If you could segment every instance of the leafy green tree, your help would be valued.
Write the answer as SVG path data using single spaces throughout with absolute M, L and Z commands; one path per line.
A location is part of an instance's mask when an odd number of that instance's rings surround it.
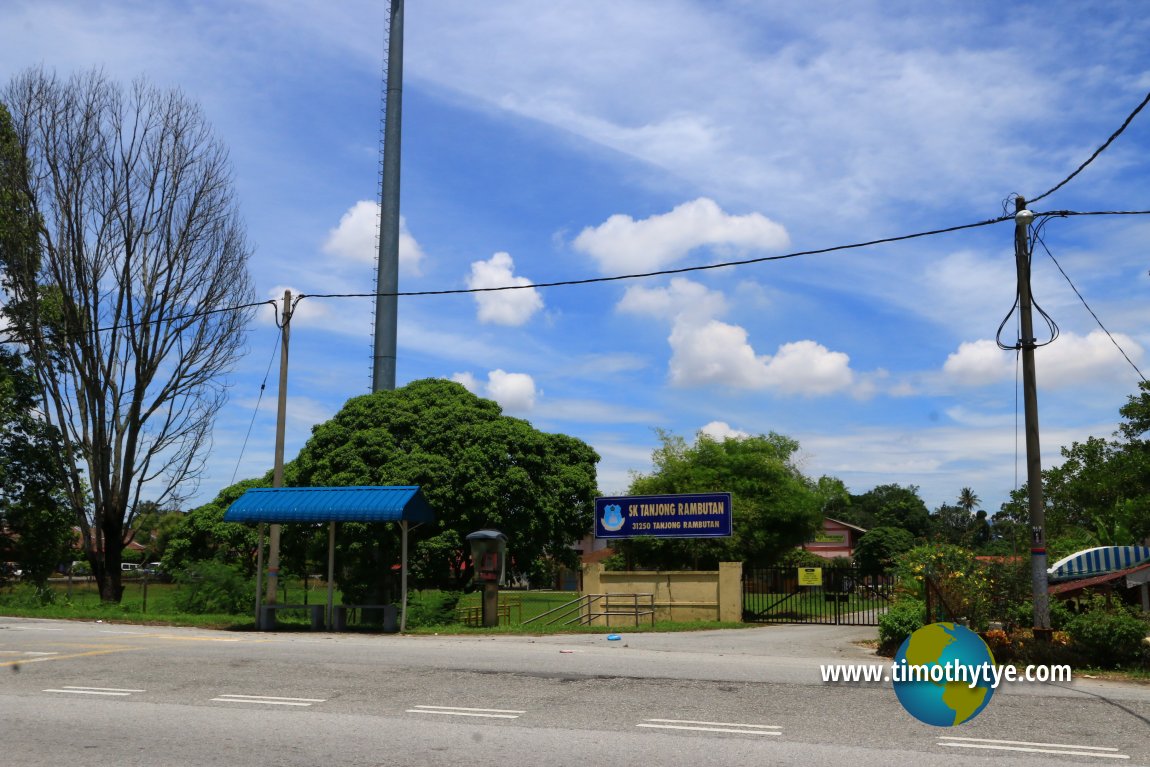
M 732 496 L 733 530 L 732 539 L 632 539 L 620 547 L 630 566 L 663 568 L 712 567 L 724 559 L 756 563 L 769 562 L 810 538 L 821 522 L 823 502 L 834 493 L 819 494 L 818 485 L 803 475 L 793 460 L 800 446 L 796 440 L 774 433 L 744 438 L 715 439 L 700 432 L 692 446 L 681 437 L 659 431 L 661 446 L 653 452 L 654 472 L 634 477 L 628 493 L 635 495 L 730 492 Z
M 914 547 L 915 543 L 913 535 L 907 530 L 897 527 L 878 527 L 867 531 L 860 539 L 855 550 L 855 557 L 859 567 L 867 574 L 877 574 L 886 572 L 894 567 L 899 557 Z
M 59 433 L 38 415 L 35 383 L 31 373 L 15 351 L 0 347 L 0 551 L 1 561 L 17 561 L 24 573 L 23 579 L 43 589 L 49 577 L 61 562 L 70 559 L 69 553 L 73 542 L 72 519 L 63 488 Z
M 913 485 L 902 486 L 895 484 L 885 484 L 877 487 L 859 496 L 852 496 L 851 508 L 872 521 L 871 525 L 859 525 L 865 527 L 899 527 L 908 531 L 916 538 L 924 539 L 929 536 L 931 528 L 931 519 L 928 509 L 918 493 L 918 487 Z
M 260 479 L 243 481 L 224 489 L 210 502 L 179 516 L 179 521 L 168 537 L 166 548 L 161 560 L 163 569 L 168 572 L 177 572 L 187 569 L 193 563 L 212 560 L 238 564 L 248 576 L 255 574 L 257 541 L 257 531 L 249 525 L 223 521 L 224 514 L 230 505 L 249 488 L 270 486 L 270 482 Z
M 973 519 L 970 513 L 960 505 L 944 503 L 938 507 L 932 516 L 932 530 L 934 539 L 941 542 L 956 545 L 961 545 L 966 542 L 969 529 Z
M 523 574 L 542 573 L 554 562 L 574 567 L 577 558 L 570 545 L 592 529 L 598 455 L 587 444 L 566 435 L 540 432 L 526 421 L 503 415 L 497 403 L 476 396 L 456 382 L 426 378 L 398 389 L 352 398 L 332 419 L 315 427 L 311 438 L 285 470 L 285 484 L 295 486 L 419 485 L 437 515 L 435 522 L 414 529 L 412 563 L 424 582 L 446 587 L 460 585 L 469 553 L 463 545 L 466 535 L 478 529 L 495 528 L 507 533 L 511 571 Z M 343 527 L 339 544 L 349 586 L 386 569 L 399 558 L 398 533 L 394 525 L 360 528 Z

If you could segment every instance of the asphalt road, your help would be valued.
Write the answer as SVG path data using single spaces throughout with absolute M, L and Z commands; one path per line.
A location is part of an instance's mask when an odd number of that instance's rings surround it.
M 725 765 L 992 765 L 1150 764 L 1150 686 L 1078 680 L 1069 685 L 1016 684 L 1001 688 L 978 718 L 949 730 L 920 724 L 901 708 L 889 684 L 824 684 L 818 671 L 821 663 L 884 662 L 852 641 L 873 636 L 873 629 L 791 626 L 679 634 L 633 634 L 609 643 L 605 634 L 538 637 L 415 637 L 318 634 L 261 634 L 0 618 L 0 766 L 13 767 L 99 763 L 107 765 L 256 765 L 368 767 L 378 765 Z

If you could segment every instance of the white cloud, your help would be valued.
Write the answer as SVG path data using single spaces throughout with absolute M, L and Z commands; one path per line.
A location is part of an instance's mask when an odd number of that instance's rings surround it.
M 1070 387 L 1123 374 L 1128 368 L 1128 364 L 1109 337 L 1099 329 L 1084 336 L 1064 331 L 1051 345 L 1038 348 L 1035 353 L 1037 377 L 1040 387 L 1050 389 Z M 966 386 L 982 386 L 1008 380 L 1016 374 L 1016 354 L 1012 351 L 1000 350 L 994 341 L 984 339 L 962 343 L 956 352 L 949 354 L 942 371 L 958 384 Z M 1144 356 L 1144 350 L 1135 340 L 1123 334 L 1114 334 L 1114 339 L 1136 363 Z
M 534 380 L 530 375 L 523 373 L 510 373 L 497 369 L 489 373 L 486 389 L 488 395 L 497 402 L 506 410 L 514 412 L 531 410 L 535 405 L 537 393 Z
M 728 308 L 723 292 L 711 290 L 701 284 L 685 278 L 674 277 L 667 288 L 648 288 L 638 285 L 629 287 L 616 307 L 617 311 L 671 320 L 684 315 L 703 318 L 721 316 Z
M 586 227 L 573 241 L 575 249 L 591 256 L 604 273 L 614 273 L 660 269 L 683 258 L 692 250 L 702 246 L 716 247 L 726 246 L 741 250 L 774 250 L 787 246 L 789 239 L 784 227 L 756 212 L 741 216 L 726 214 L 713 200 L 700 198 L 680 205 L 669 212 L 637 221 L 628 215 L 614 214 L 598 227 Z
M 451 375 L 451 380 L 464 386 L 468 391 L 478 395 L 482 393 L 482 385 L 478 379 L 470 372 L 458 372 Z
M 538 393 L 533 377 L 524 373 L 509 373 L 501 369 L 489 371 L 485 384 L 470 372 L 457 372 L 452 375 L 451 380 L 461 384 L 474 394 L 495 400 L 505 410 L 511 412 L 524 412 L 532 410 L 535 406 Z
M 337 227 L 331 230 L 323 246 L 324 252 L 352 262 L 374 264 L 378 254 L 378 236 L 380 221 L 380 205 L 375 201 L 358 201 L 342 216 Z M 425 255 L 421 247 L 408 229 L 405 218 L 400 216 L 399 257 L 400 269 L 409 274 L 418 275 Z
M 995 341 L 984 339 L 961 343 L 958 350 L 950 354 L 943 366 L 943 372 L 961 385 L 978 386 L 996 382 L 1007 379 L 1014 374 L 1014 355 L 999 349 Z
M 849 390 L 854 382 L 854 375 L 850 368 L 848 354 L 831 351 L 814 341 L 806 340 L 781 345 L 774 356 L 757 355 L 747 339 L 747 332 L 744 328 L 715 320 L 697 326 L 681 320 L 676 323 L 670 338 L 673 354 L 670 364 L 670 377 L 673 385 L 685 387 L 715 385 L 751 389 L 768 389 L 787 394 L 800 394 L 806 396 L 824 395 Z
M 480 322 L 519 327 L 529 321 L 544 305 L 541 295 L 535 288 L 522 288 L 513 290 L 474 294 Z M 467 280 L 468 288 L 473 289 L 528 285 L 532 281 L 522 276 L 513 276 L 514 264 L 510 254 L 500 251 L 486 261 L 476 261 L 471 264 L 471 273 Z
M 750 437 L 750 433 L 732 428 L 728 423 L 721 421 L 712 421 L 699 429 L 699 432 L 708 436 L 718 441 L 722 441 L 728 439 L 744 439 Z

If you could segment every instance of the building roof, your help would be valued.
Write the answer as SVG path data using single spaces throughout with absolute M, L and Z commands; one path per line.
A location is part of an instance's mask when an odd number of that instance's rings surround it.
M 429 522 L 434 520 L 434 513 L 418 486 L 388 486 L 370 487 L 347 487 L 255 488 L 248 490 L 229 507 L 223 519 L 230 522 L 298 523 L 345 522 Z
M 829 517 L 825 517 L 824 522 L 832 522 L 838 525 L 863 533 L 867 532 L 867 530 L 853 524 Z
M 1053 595 L 1064 594 L 1069 594 L 1089 588 L 1111 584 L 1115 584 L 1131 575 L 1150 570 L 1150 561 L 1140 565 L 1122 570 L 1080 579 L 1061 582 L 1048 586 L 1048 592 Z M 1130 586 L 1129 582 L 1124 585 Z

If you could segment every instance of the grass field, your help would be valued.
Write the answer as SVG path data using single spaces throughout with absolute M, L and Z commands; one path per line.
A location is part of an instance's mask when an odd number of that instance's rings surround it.
M 181 613 L 175 606 L 175 596 L 181 587 L 177 584 L 146 582 L 141 579 L 125 579 L 123 599 L 119 605 L 102 604 L 94 583 L 90 579 L 76 578 L 70 584 L 62 580 L 50 582 L 56 602 L 41 606 L 19 587 L 0 591 L 0 615 L 62 619 L 87 620 L 150 625 L 175 625 L 237 630 L 254 630 L 253 610 L 239 615 L 205 615 Z M 455 609 L 444 609 L 450 601 L 446 593 L 435 590 L 410 591 L 408 603 L 408 632 L 420 634 L 541 634 L 670 631 L 741 627 L 745 624 L 725 624 L 711 621 L 675 622 L 658 621 L 654 625 L 602 627 L 560 625 L 550 626 L 524 622 L 578 598 L 577 592 L 537 591 L 505 591 L 500 594 L 508 620 L 493 628 L 467 626 L 460 622 L 461 611 L 480 608 L 482 594 L 475 592 L 462 595 Z M 305 589 L 303 581 L 288 581 L 279 598 L 280 604 L 327 604 L 327 590 L 324 581 L 311 580 Z M 307 615 L 286 613 L 276 616 L 280 629 L 290 631 L 308 629 Z M 377 631 L 373 626 L 351 624 L 353 631 Z M 336 589 L 333 603 L 341 604 L 341 594 Z

